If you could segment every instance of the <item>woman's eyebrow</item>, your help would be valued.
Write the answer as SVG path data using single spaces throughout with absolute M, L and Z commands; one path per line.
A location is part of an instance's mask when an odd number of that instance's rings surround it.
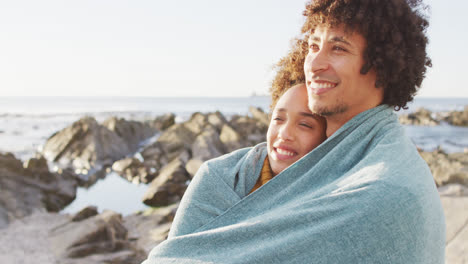
M 299 112 L 300 115 L 306 117 L 311 117 L 315 119 L 316 117 L 314 114 L 306 112 Z

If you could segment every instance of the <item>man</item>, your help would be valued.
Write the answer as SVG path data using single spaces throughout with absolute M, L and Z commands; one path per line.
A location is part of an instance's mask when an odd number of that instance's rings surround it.
M 262 164 L 252 160 L 263 160 L 266 154 L 257 147 L 241 150 L 208 162 L 201 167 L 183 199 L 169 238 L 154 249 L 145 263 L 425 263 L 444 263 L 445 227 L 443 212 L 435 185 L 429 170 L 412 143 L 405 135 L 392 108 L 398 109 L 406 106 L 422 82 L 426 68 L 430 63 L 425 50 L 427 42 L 425 35 L 427 21 L 417 12 L 421 1 L 401 0 L 317 0 L 307 4 L 305 13 L 307 20 L 303 28 L 304 35 L 287 58 L 283 59 L 273 87 L 273 105 L 284 89 L 297 82 L 306 81 L 310 110 L 326 118 L 328 139 L 305 156 L 288 167 L 254 192 L 249 193 L 256 181 Z M 304 72 L 297 71 L 303 66 Z

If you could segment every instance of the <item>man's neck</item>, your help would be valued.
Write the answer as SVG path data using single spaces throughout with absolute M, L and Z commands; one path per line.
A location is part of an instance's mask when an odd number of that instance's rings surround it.
M 333 134 L 342 126 L 349 121 L 354 117 L 362 112 L 363 112 L 374 107 L 371 107 L 358 112 L 352 112 L 354 113 L 347 111 L 342 113 L 330 115 L 325 117 L 327 122 L 327 126 L 326 133 L 327 137 L 329 137 Z
M 331 136 L 333 134 L 342 126 L 348 121 L 351 119 L 345 119 L 347 120 L 336 118 L 336 116 L 331 116 L 333 117 L 326 117 L 327 125 L 326 134 L 327 138 Z

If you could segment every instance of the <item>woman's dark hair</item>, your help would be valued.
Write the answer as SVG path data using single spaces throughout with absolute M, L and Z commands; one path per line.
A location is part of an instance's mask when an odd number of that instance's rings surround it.
M 383 104 L 392 105 L 397 111 L 401 108 L 407 108 L 407 103 L 412 101 L 424 78 L 427 67 L 431 67 L 431 61 L 426 52 L 427 39 L 426 32 L 428 25 L 427 19 L 423 13 L 428 9 L 420 0 L 313 0 L 307 4 L 304 13 L 306 21 L 302 29 L 303 36 L 294 40 L 291 51 L 276 64 L 277 74 L 272 83 L 271 90 L 273 105 L 286 88 L 305 81 L 303 64 L 308 51 L 307 39 L 317 26 L 333 27 L 342 26 L 347 30 L 361 34 L 367 41 L 367 45 L 363 55 L 365 63 L 361 69 L 361 74 L 366 74 L 370 69 L 374 69 L 377 75 L 375 87 L 383 87 L 384 93 Z

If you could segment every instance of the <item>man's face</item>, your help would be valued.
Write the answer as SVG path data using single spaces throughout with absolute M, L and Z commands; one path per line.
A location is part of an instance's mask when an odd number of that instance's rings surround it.
M 359 73 L 364 63 L 363 54 L 366 44 L 364 37 L 358 33 L 345 32 L 344 27 L 330 28 L 319 26 L 315 30 L 311 35 L 309 39 L 309 52 L 306 58 L 304 66 L 309 103 L 311 111 L 328 118 L 331 117 L 339 119 L 345 122 L 360 113 L 376 106 L 380 104 L 383 98 L 383 89 L 375 87 L 376 75 L 374 70 L 369 71 L 366 75 Z

